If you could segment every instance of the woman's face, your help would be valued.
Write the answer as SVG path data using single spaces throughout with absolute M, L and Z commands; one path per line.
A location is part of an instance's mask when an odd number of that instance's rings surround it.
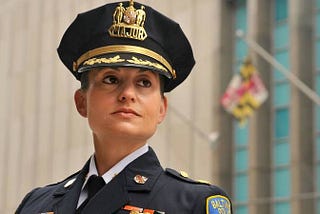
M 148 70 L 143 70 L 139 68 L 123 67 L 118 68 L 106 68 L 90 71 L 89 76 L 89 86 L 87 90 L 78 90 L 75 95 L 76 106 L 81 115 L 88 118 L 89 125 L 95 135 L 99 137 L 108 137 L 108 139 L 125 138 L 132 140 L 142 141 L 146 142 L 155 132 L 158 124 L 162 122 L 165 116 L 167 108 L 167 101 L 165 97 L 160 94 L 160 79 L 158 74 Z

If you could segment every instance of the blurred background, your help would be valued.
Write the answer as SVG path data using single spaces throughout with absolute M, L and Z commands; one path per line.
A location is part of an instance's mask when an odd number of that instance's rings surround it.
M 166 119 L 149 143 L 156 151 L 163 166 L 186 171 L 192 178 L 206 180 L 225 189 L 232 198 L 235 214 L 281 214 L 320 213 L 320 110 L 319 106 L 320 82 L 320 0 L 149 0 L 138 1 L 153 7 L 180 23 L 192 45 L 197 63 L 189 78 L 179 87 L 169 94 L 169 111 Z M 78 115 L 73 102 L 73 93 L 80 85 L 57 58 L 56 49 L 64 32 L 77 14 L 112 1 L 110 0 L 0 0 L 0 207 L 0 213 L 13 213 L 25 194 L 35 187 L 59 181 L 80 169 L 93 152 L 91 134 L 86 121 Z M 244 60 L 249 56 L 265 87 L 268 98 L 258 106 L 253 107 L 251 103 L 238 103 L 230 109 L 225 109 L 220 102 L 234 76 L 240 73 Z M 259 48 L 263 50 L 275 61 L 282 65 L 282 70 L 259 52 Z M 238 112 L 238 118 L 233 116 L 234 110 Z

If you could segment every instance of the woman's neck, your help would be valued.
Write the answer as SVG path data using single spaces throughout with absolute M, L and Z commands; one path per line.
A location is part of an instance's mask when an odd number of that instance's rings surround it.
M 118 140 L 112 139 L 112 141 L 108 140 L 103 140 L 94 135 L 93 140 L 94 140 L 95 158 L 97 170 L 99 175 L 102 175 L 110 169 L 125 157 L 141 147 L 146 144 L 146 140 L 145 142 L 131 142 L 120 140 Z

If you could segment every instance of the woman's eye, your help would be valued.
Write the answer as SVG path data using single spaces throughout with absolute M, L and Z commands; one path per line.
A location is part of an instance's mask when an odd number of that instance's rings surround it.
M 117 84 L 119 82 L 117 77 L 113 76 L 106 76 L 103 80 L 104 83 L 109 84 Z
M 152 86 L 150 85 L 152 85 L 150 80 L 144 79 L 140 80 L 139 80 L 137 84 L 140 86 L 148 88 Z

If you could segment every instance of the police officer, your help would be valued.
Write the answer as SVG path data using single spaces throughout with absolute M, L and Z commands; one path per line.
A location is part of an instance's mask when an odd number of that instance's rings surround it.
M 16 212 L 21 214 L 40 213 L 51 213 L 68 214 L 75 213 L 96 214 L 129 213 L 133 214 L 140 213 L 148 214 L 231 213 L 231 203 L 225 192 L 218 187 L 189 179 L 185 173 L 179 173 L 171 169 L 163 170 L 152 148 L 148 146 L 147 141 L 155 132 L 158 124 L 162 122 L 165 117 L 167 109 L 167 100 L 163 92 L 169 92 L 187 78 L 195 63 L 191 47 L 179 25 L 172 20 L 146 5 L 142 5 L 132 1 L 108 4 L 78 15 L 66 31 L 58 48 L 58 53 L 61 60 L 81 84 L 81 88 L 76 91 L 74 97 L 76 107 L 80 115 L 86 118 L 92 131 L 95 152 L 81 170 L 63 181 L 52 185 L 35 189 L 25 196 Z

